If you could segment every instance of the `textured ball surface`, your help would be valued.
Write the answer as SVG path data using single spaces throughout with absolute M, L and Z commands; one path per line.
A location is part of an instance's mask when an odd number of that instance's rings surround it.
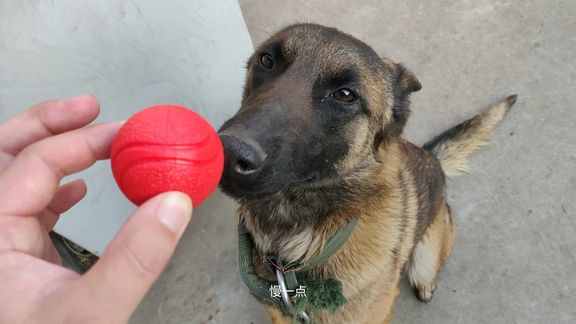
M 129 200 L 138 205 L 160 193 L 170 191 L 180 191 L 189 195 L 195 207 L 203 202 L 215 189 L 218 184 L 223 171 L 224 157 L 222 145 L 218 136 L 209 123 L 196 113 L 181 106 L 169 105 L 160 105 L 145 109 L 132 116 L 120 129 L 112 145 L 111 152 L 111 163 L 113 175 L 119 187 Z

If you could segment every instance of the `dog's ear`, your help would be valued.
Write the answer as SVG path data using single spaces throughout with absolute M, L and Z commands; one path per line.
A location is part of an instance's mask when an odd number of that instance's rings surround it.
M 389 68 L 392 73 L 392 87 L 394 99 L 394 104 L 392 108 L 392 123 L 389 127 L 388 134 L 390 136 L 398 136 L 401 134 L 410 114 L 410 104 L 409 97 L 412 92 L 419 91 L 422 87 L 420 83 L 414 75 L 401 64 L 397 64 L 387 59 L 383 59 L 385 65 Z
M 407 95 L 414 92 L 421 90 L 422 86 L 413 73 L 408 70 L 401 64 L 396 64 L 395 80 L 398 88 L 402 93 Z

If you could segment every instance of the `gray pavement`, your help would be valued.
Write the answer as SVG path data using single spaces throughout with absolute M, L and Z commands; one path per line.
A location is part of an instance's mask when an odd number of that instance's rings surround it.
M 394 323 L 576 323 L 576 159 L 576 114 L 573 109 L 576 98 L 576 2 L 572 0 L 558 1 L 445 1 L 316 1 L 240 0 L 241 6 L 255 46 L 272 32 L 292 22 L 315 22 L 337 27 L 361 38 L 383 55 L 405 64 L 420 80 L 424 89 L 413 96 L 413 113 L 405 134 L 408 139 L 420 144 L 439 132 L 509 94 L 518 93 L 519 101 L 497 132 L 491 146 L 470 159 L 474 174 L 449 180 L 449 197 L 455 213 L 457 236 L 454 252 L 441 275 L 435 297 L 430 304 L 422 304 L 415 299 L 405 284 L 395 309 Z M 234 203 L 220 195 L 216 195 L 199 208 L 213 211 L 194 218 L 169 268 L 133 317 L 133 323 L 267 323 L 268 319 L 262 308 L 248 293 L 237 274 L 234 217 L 230 212 Z

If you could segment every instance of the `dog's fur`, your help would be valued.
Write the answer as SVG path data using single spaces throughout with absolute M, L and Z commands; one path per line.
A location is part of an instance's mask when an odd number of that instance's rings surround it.
M 350 219 L 358 219 L 356 228 L 342 248 L 326 262 L 312 271 L 315 278 L 333 277 L 341 280 L 347 303 L 336 312 L 319 311 L 312 315 L 318 323 L 382 323 L 390 320 L 400 278 L 404 269 L 420 300 L 428 302 L 432 297 L 438 272 L 451 250 L 454 239 L 454 226 L 445 195 L 445 174 L 466 170 L 465 158 L 485 143 L 515 100 L 513 96 L 469 120 L 445 132 L 421 148 L 399 137 L 410 113 L 408 96 L 422 87 L 414 75 L 400 65 L 378 56 L 370 47 L 353 37 L 335 29 L 311 24 L 292 25 L 277 33 L 259 47 L 248 63 L 248 71 L 242 107 L 221 129 L 220 136 L 238 138 L 263 158 L 263 165 L 256 176 L 242 178 L 234 173 L 238 166 L 228 156 L 221 187 L 239 202 L 238 214 L 253 238 L 258 256 L 274 255 L 288 262 L 306 260 L 319 253 L 336 230 Z M 343 88 L 353 91 L 358 99 L 347 102 L 334 93 Z M 290 319 L 268 305 L 274 323 L 289 323 Z M 268 278 L 271 274 L 260 258 L 255 258 L 260 276 Z

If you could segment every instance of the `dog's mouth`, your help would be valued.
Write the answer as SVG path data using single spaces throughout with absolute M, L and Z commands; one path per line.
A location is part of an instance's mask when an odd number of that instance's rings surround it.
M 286 182 L 286 184 L 279 186 L 277 182 L 273 185 L 268 185 L 264 183 L 257 185 L 243 186 L 243 183 L 236 183 L 227 179 L 223 178 L 220 184 L 221 189 L 228 195 L 235 199 L 251 201 L 256 200 L 264 200 L 270 198 L 287 191 L 293 190 L 319 188 L 324 181 L 320 179 L 319 173 L 315 172 L 298 179 Z
M 306 185 L 312 183 L 319 178 L 319 175 L 317 173 L 313 173 L 309 175 L 298 181 L 296 181 L 295 180 L 294 185 L 298 186 L 299 185 Z
M 245 201 L 249 201 L 260 200 L 275 196 L 280 191 L 276 190 L 272 190 L 260 189 L 256 190 L 249 188 L 244 188 L 239 185 L 221 182 L 220 187 L 224 193 L 235 199 Z

